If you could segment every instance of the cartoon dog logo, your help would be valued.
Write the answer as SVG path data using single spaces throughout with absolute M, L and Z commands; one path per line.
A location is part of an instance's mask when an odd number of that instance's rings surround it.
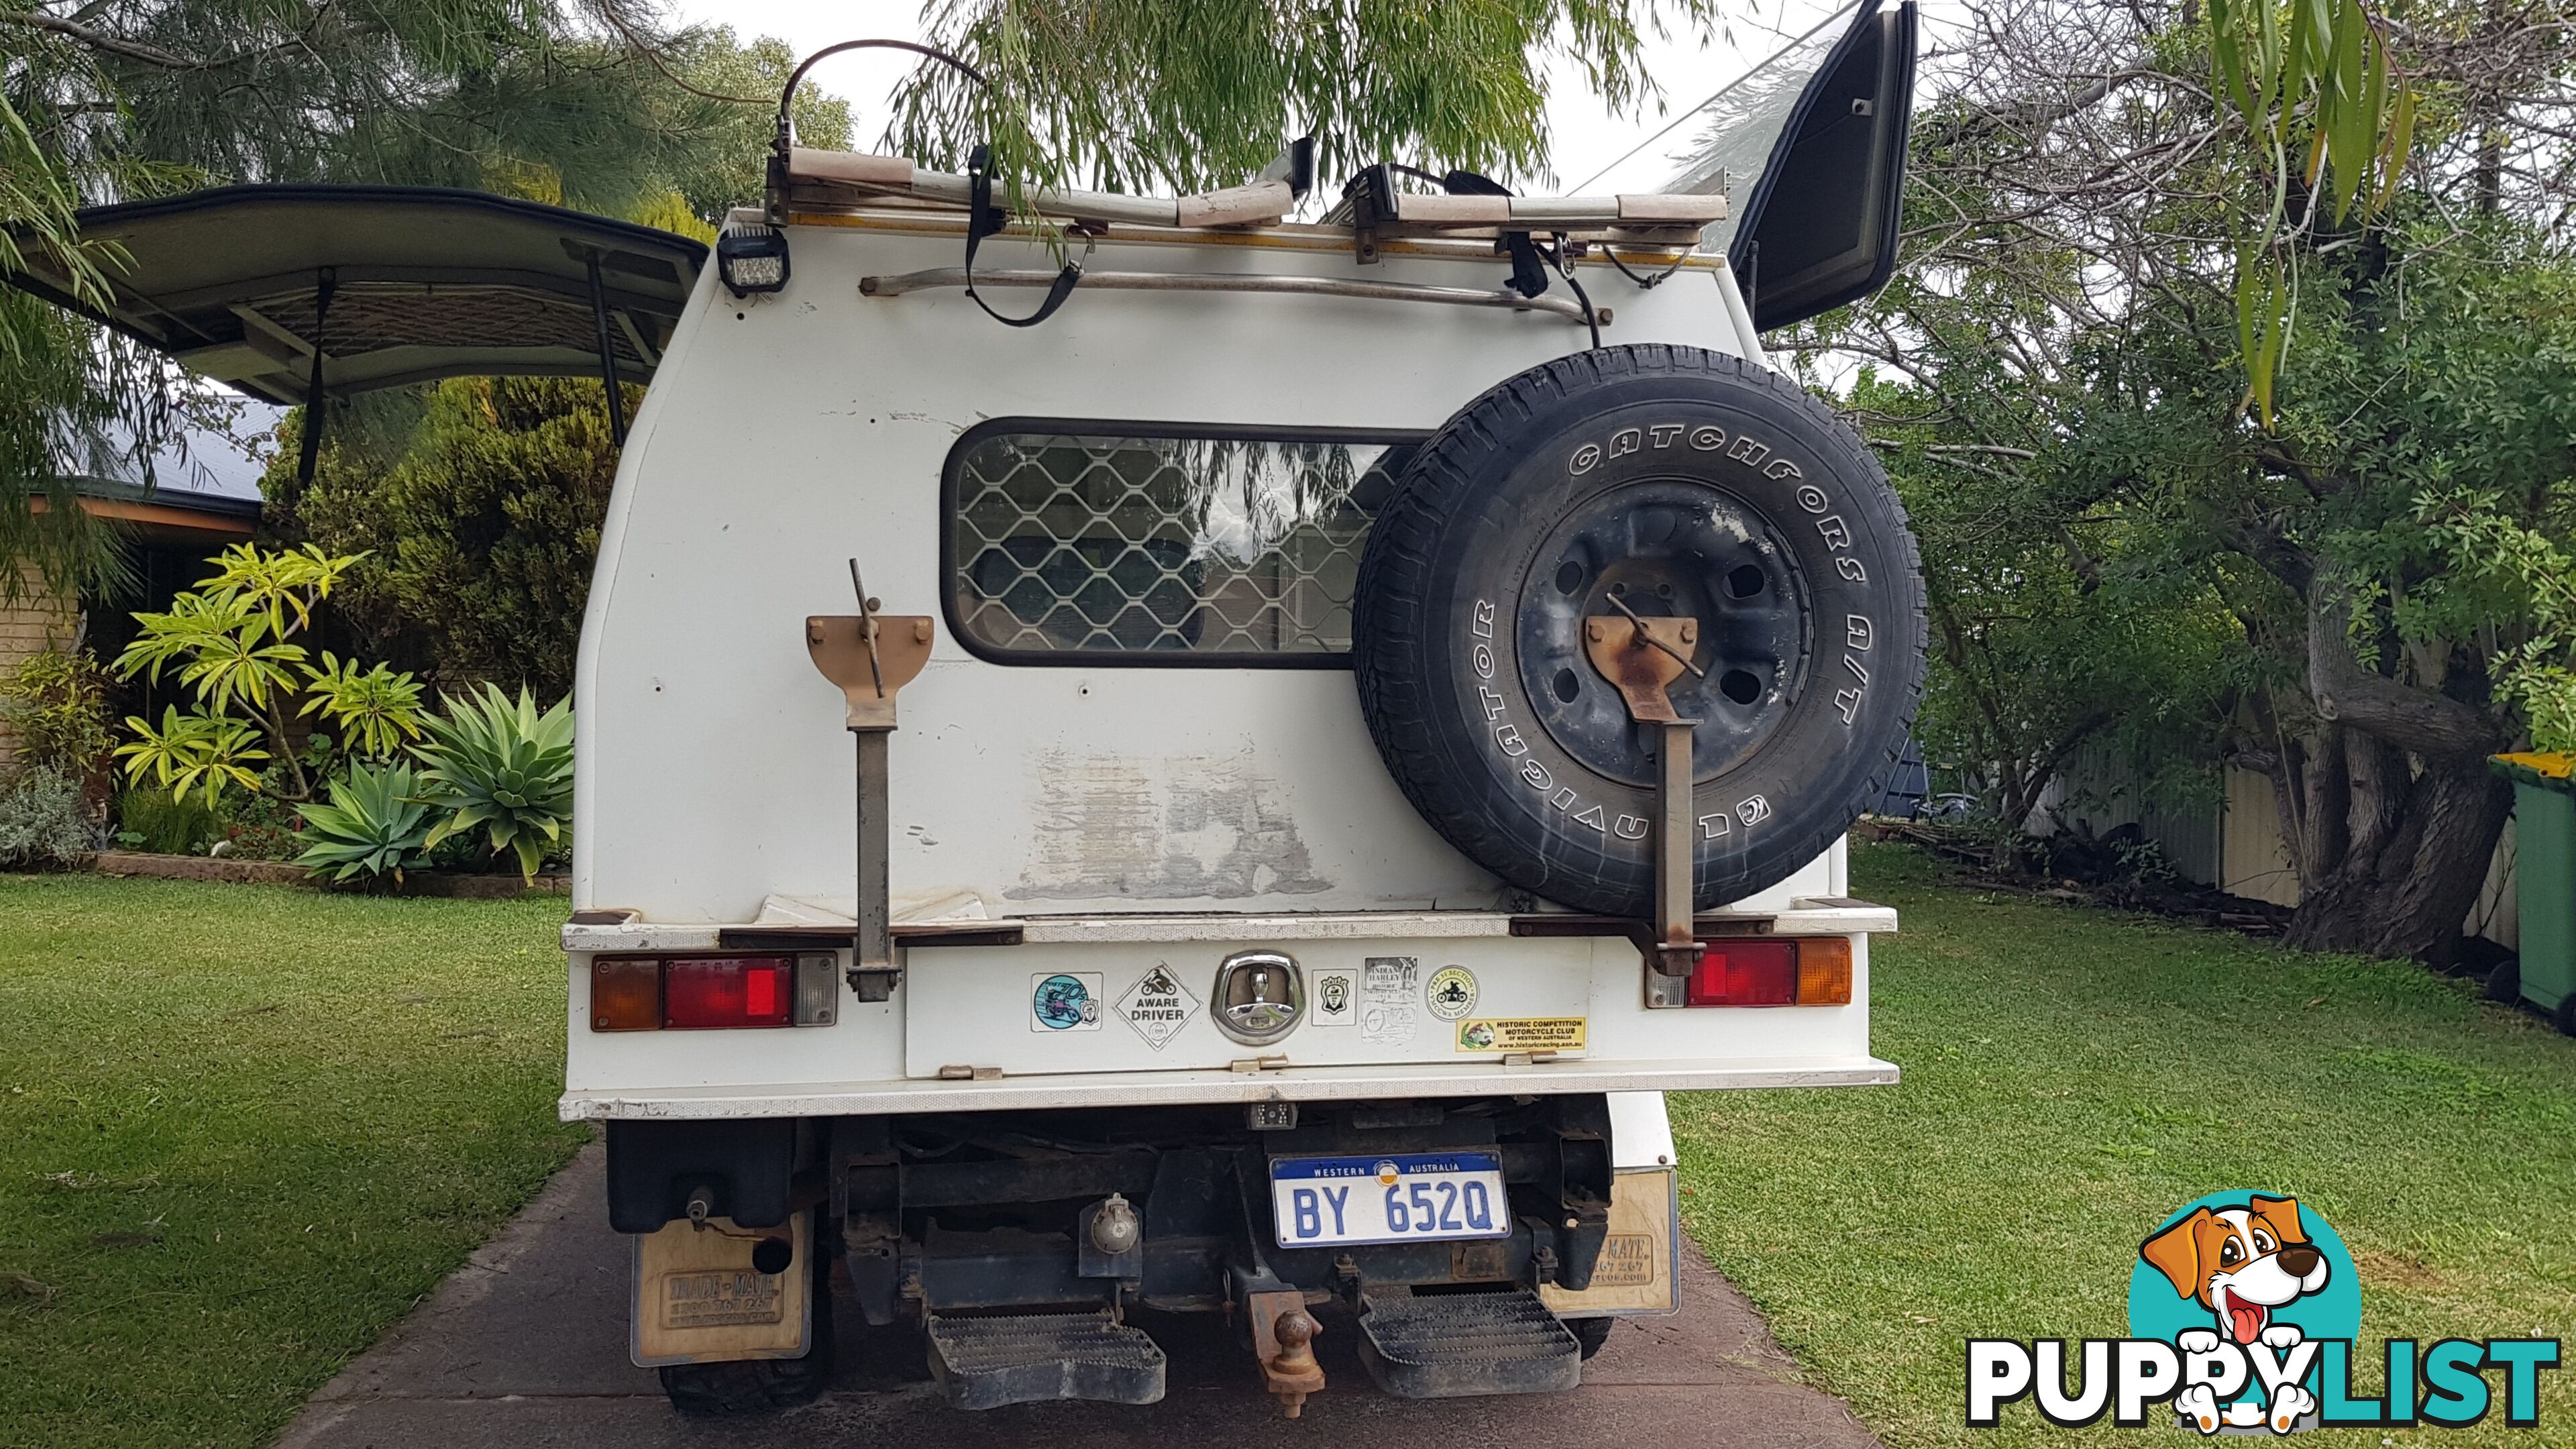
M 2175 1341 L 2185 1354 L 2217 1350 L 2222 1334 L 2241 1346 L 2288 1350 L 2304 1341 L 2296 1324 L 2272 1322 L 2276 1310 L 2325 1288 L 2330 1272 L 2326 1257 L 2307 1237 L 2295 1199 L 2254 1196 L 2242 1208 L 2199 1208 L 2144 1241 L 2139 1256 L 2168 1280 L 2180 1297 L 2197 1302 L 2213 1315 L 2217 1329 L 2187 1329 Z M 2280 1385 L 2261 1417 L 2282 1432 L 2317 1407 L 2314 1395 L 2297 1383 Z M 2178 1410 L 2199 1422 L 2204 1434 L 2238 1418 L 2224 1414 L 2212 1390 L 2205 1383 L 2186 1389 L 2175 1401 Z

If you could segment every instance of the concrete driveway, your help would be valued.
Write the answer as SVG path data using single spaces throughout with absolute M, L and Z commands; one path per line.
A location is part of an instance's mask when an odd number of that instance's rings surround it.
M 544 1189 L 529 1207 L 403 1324 L 321 1390 L 285 1434 L 279 1449 L 390 1449 L 431 1444 L 461 1449 L 701 1446 L 754 1449 L 899 1443 L 926 1446 L 1300 1445 L 1599 1449 L 1605 1445 L 1724 1445 L 1768 1449 L 1879 1449 L 1840 1401 L 1798 1383 L 1793 1367 L 1735 1288 L 1689 1252 L 1679 1316 L 1623 1322 L 1570 1394 L 1415 1402 L 1380 1395 L 1357 1360 L 1348 1316 L 1325 1314 L 1317 1348 L 1332 1384 L 1292 1423 L 1261 1390 L 1250 1360 L 1214 1318 L 1136 1317 L 1171 1357 L 1166 1399 L 1144 1408 L 1078 1403 L 1022 1405 L 970 1415 L 949 1408 L 929 1380 L 917 1346 L 891 1331 L 864 1331 L 854 1305 L 843 1305 L 839 1386 L 815 1405 L 764 1419 L 687 1420 L 670 1409 L 653 1375 L 626 1360 L 628 1247 L 606 1227 L 601 1149 L 594 1145 Z

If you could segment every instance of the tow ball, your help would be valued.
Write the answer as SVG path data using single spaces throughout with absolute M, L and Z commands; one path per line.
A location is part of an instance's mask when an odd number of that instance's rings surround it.
M 1287 1419 L 1300 1418 L 1306 1398 L 1326 1388 L 1326 1377 L 1310 1346 L 1321 1329 L 1307 1310 L 1302 1292 L 1287 1290 L 1249 1293 L 1246 1298 L 1255 1355 L 1268 1392 L 1279 1399 Z
M 880 601 L 866 594 L 855 558 L 849 568 L 861 611 L 857 616 L 809 616 L 805 622 L 808 652 L 819 671 L 845 694 L 847 728 L 855 735 L 858 778 L 856 948 L 848 975 L 858 1001 L 887 1001 L 901 971 L 893 956 L 889 900 L 889 736 L 897 724 L 897 692 L 921 673 L 932 650 L 933 622 L 930 617 L 883 615 Z
M 1705 947 L 1695 938 L 1692 823 L 1694 729 L 1700 721 L 1679 718 L 1666 689 L 1685 672 L 1704 678 L 1706 671 L 1692 661 L 1700 626 L 1694 617 L 1641 617 L 1614 593 L 1607 600 L 1618 614 L 1585 616 L 1584 637 L 1588 660 L 1619 692 L 1632 720 L 1658 731 L 1658 782 L 1653 829 L 1655 845 L 1654 921 L 1639 940 L 1652 973 L 1647 984 L 1650 1004 L 1679 1004 L 1679 985 L 1695 971 Z

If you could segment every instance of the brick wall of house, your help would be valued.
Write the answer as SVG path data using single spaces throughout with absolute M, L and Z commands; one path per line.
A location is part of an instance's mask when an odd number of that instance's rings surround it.
M 14 601 L 0 602 L 0 675 L 12 674 L 21 660 L 46 649 L 69 646 L 76 634 L 79 613 L 75 601 L 66 595 L 47 591 L 31 564 L 21 575 L 21 586 Z M 0 720 L 0 772 L 14 763 L 16 750 L 6 722 Z

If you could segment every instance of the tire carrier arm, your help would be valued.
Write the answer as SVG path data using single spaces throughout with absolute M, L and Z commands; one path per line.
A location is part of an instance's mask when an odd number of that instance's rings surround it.
M 1695 720 L 1680 719 L 1665 690 L 1685 671 L 1705 675 L 1689 656 L 1697 650 L 1697 620 L 1685 617 L 1640 617 L 1615 595 L 1610 600 L 1620 615 L 1587 617 L 1585 624 L 1586 653 L 1593 666 L 1619 690 L 1633 720 L 1658 731 L 1658 791 L 1656 799 L 1655 917 L 1651 935 L 1641 941 L 1650 970 L 1645 984 L 1648 1006 L 1664 1007 L 1685 1005 L 1686 984 L 1705 949 L 1696 938 L 1693 863 L 1693 765 Z
M 895 726 L 898 691 L 919 675 L 931 652 L 933 621 L 929 616 L 885 616 L 861 584 L 855 559 L 850 568 L 862 611 L 856 616 L 808 616 L 805 626 L 809 654 L 819 671 L 845 693 L 846 727 L 855 735 L 857 772 L 857 882 L 855 951 L 848 978 L 860 1001 L 886 1001 L 901 969 L 893 957 L 889 900 L 889 741 Z

